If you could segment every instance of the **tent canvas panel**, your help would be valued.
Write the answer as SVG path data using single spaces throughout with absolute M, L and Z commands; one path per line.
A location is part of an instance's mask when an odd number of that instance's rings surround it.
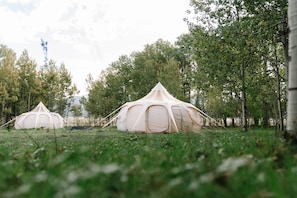
M 25 114 L 20 114 L 22 115 L 18 116 L 15 122 L 15 126 L 14 124 L 15 129 L 21 129 L 22 128 L 27 126 L 24 126 L 24 122 L 23 121 L 26 117 L 25 118 Z M 32 114 L 29 119 L 32 119 L 32 116 L 34 117 Z
M 50 125 L 53 124 L 52 120 L 50 116 L 50 115 L 45 114 L 41 114 L 37 116 L 36 119 L 36 123 L 34 128 L 50 128 Z M 49 121 L 51 122 L 48 122 Z
M 191 107 L 188 107 L 187 109 L 188 111 L 193 124 L 192 126 L 192 130 L 195 131 L 199 131 L 201 130 L 201 126 L 202 120 L 201 116 L 198 115 L 200 115 L 198 111 L 195 109 Z
M 146 111 L 146 117 L 147 117 L 146 121 L 147 131 L 152 132 L 164 132 L 168 131 L 169 127 L 169 118 L 167 110 L 164 106 L 160 105 L 152 105 L 154 106 L 150 106 Z
M 122 114 L 117 115 L 117 129 L 120 130 L 125 131 L 127 130 L 126 123 L 126 116 L 128 109 L 127 107 L 123 107 L 122 110 L 121 108 Z
M 63 128 L 64 126 L 63 119 L 59 114 L 55 113 L 51 113 L 53 122 L 55 126 L 55 128 Z
M 126 119 L 126 129 L 129 131 L 141 131 L 145 130 L 144 119 L 144 117 L 139 117 L 143 108 L 143 106 L 141 105 L 136 105 L 129 108 L 128 109 Z
M 192 131 L 192 121 L 190 117 L 186 108 L 183 108 L 179 106 L 172 106 L 172 111 L 174 116 L 175 122 L 177 126 L 180 131 Z

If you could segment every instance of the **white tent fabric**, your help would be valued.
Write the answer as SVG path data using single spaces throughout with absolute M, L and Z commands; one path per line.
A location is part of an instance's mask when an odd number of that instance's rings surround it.
M 54 129 L 63 128 L 64 126 L 64 121 L 63 119 L 58 113 L 50 112 L 41 101 L 32 111 L 25 113 L 22 114 L 16 117 L 14 125 L 15 129 L 36 129 L 40 128 L 49 129 Z
M 123 105 L 117 117 L 117 129 L 122 131 L 141 132 L 153 133 L 164 132 L 199 132 L 201 128 L 201 124 L 202 118 L 199 109 L 193 105 L 179 100 L 172 96 L 160 82 L 146 95 L 146 96 L 138 100 L 132 102 L 128 102 Z

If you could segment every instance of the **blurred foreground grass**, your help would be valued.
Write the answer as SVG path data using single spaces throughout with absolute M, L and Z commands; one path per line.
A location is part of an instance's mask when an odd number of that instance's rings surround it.
M 128 197 L 267 197 L 294 197 L 297 193 L 297 162 L 296 147 L 285 143 L 281 136 L 272 130 L 257 129 L 244 133 L 237 129 L 215 130 L 207 130 L 200 133 L 181 133 L 159 134 L 129 133 L 108 129 L 102 130 L 95 129 L 87 131 L 74 131 L 58 130 L 54 131 L 40 130 L 12 131 L 0 130 L 0 197 Z

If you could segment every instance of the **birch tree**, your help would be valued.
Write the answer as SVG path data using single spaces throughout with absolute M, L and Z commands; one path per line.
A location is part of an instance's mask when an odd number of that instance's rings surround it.
M 290 33 L 289 34 L 289 58 L 288 79 L 288 91 L 287 120 L 287 134 L 294 139 L 297 140 L 297 0 L 289 0 L 288 3 L 289 8 L 288 9 L 288 17 Z

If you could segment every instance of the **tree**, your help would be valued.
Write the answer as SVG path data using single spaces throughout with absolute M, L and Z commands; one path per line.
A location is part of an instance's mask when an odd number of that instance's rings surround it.
M 168 90 L 169 92 L 177 98 L 181 99 L 183 98 L 182 81 L 182 76 L 180 72 L 179 64 L 176 59 L 176 51 L 174 47 L 169 42 L 163 41 L 161 39 L 150 45 L 146 45 L 143 51 L 134 53 L 133 55 L 133 69 L 131 75 L 132 85 L 132 89 L 137 92 L 137 98 L 143 97 L 155 86 L 157 82 L 161 82 Z
M 193 99 L 191 94 L 193 90 L 197 88 L 195 85 L 195 79 L 197 67 L 196 63 L 193 58 L 195 55 L 196 47 L 195 49 L 193 34 L 184 34 L 180 36 L 179 36 L 177 41 L 175 43 L 175 54 L 176 54 L 174 59 L 176 60 L 179 66 L 179 71 L 181 76 L 182 82 L 182 86 L 183 96 L 182 100 L 189 102 L 192 102 Z
M 114 105 L 110 105 L 114 103 L 114 98 L 109 96 L 108 97 L 106 86 L 103 79 L 98 79 L 92 83 L 92 86 L 89 91 L 88 97 L 88 101 L 86 104 L 86 111 L 87 111 L 89 115 L 94 116 L 94 118 L 103 117 L 107 115 L 115 109 Z
M 18 109 L 18 114 L 21 113 L 31 110 L 33 105 L 31 104 L 37 104 L 41 101 L 38 101 L 38 93 L 40 92 L 41 88 L 40 82 L 37 76 L 37 65 L 35 61 L 30 58 L 27 50 L 24 50 L 18 60 L 17 59 L 16 68 L 18 69 L 19 75 L 19 88 Z
M 216 0 L 212 1 L 202 0 L 191 0 L 195 15 L 194 20 L 187 20 L 192 34 L 193 33 L 200 38 L 207 39 L 207 36 L 201 38 L 198 27 L 203 27 L 211 36 L 213 40 L 209 40 L 208 45 L 204 42 L 207 47 L 205 57 L 197 56 L 195 58 L 199 72 L 205 74 L 210 78 L 210 87 L 223 85 L 220 90 L 223 92 L 229 91 L 231 96 L 235 95 L 241 102 L 242 127 L 245 131 L 247 126 L 247 116 L 254 114 L 253 109 L 273 109 L 275 100 L 278 100 L 278 108 L 279 120 L 282 120 L 282 115 L 283 91 L 283 82 L 285 78 L 282 76 L 284 63 L 282 62 L 286 57 L 286 53 L 280 56 L 278 43 L 281 43 L 285 53 L 287 44 L 286 35 L 286 1 L 278 0 L 274 1 L 260 0 L 253 1 L 233 0 Z M 268 108 L 260 108 L 261 101 L 252 99 L 256 96 L 255 90 L 249 88 L 254 86 L 263 89 L 270 89 L 274 82 L 277 82 L 277 86 L 272 86 L 273 90 L 272 93 L 274 100 L 269 99 L 267 95 L 261 98 L 265 98 L 262 104 Z M 263 84 L 268 87 L 261 87 L 256 83 L 261 81 L 263 77 L 271 82 Z M 201 50 L 195 53 L 200 54 Z M 273 94 L 274 90 L 278 94 Z M 259 91 L 257 95 L 262 95 Z M 214 85 L 215 81 L 219 82 Z M 269 70 L 273 70 L 273 74 Z
M 68 105 L 69 107 L 69 104 L 74 95 L 79 93 L 75 84 L 72 83 L 72 78 L 70 73 L 67 69 L 65 65 L 62 63 L 58 69 L 58 75 L 57 73 L 58 79 L 58 81 L 56 82 L 58 86 L 58 88 L 56 100 L 57 103 L 56 104 L 57 106 L 56 111 L 62 115 L 65 115 L 65 110 Z
M 211 51 L 217 48 L 214 44 L 216 44 L 215 37 L 212 38 L 206 30 L 202 27 L 197 26 L 197 27 L 191 29 L 190 33 L 180 36 L 176 42 L 176 46 L 178 54 L 177 60 L 179 63 L 180 71 L 182 78 L 184 96 L 185 92 L 189 92 L 187 97 L 189 97 L 188 102 L 193 102 L 194 100 L 197 106 L 204 111 L 206 111 L 207 92 L 211 89 L 212 81 L 214 72 L 211 68 L 212 61 L 218 57 L 216 56 L 211 56 L 216 53 Z
M 72 78 L 64 63 L 57 67 L 55 61 L 51 60 L 47 67 L 43 67 L 38 71 L 36 62 L 30 58 L 27 50 L 24 50 L 19 58 L 17 59 L 16 54 L 13 50 L 4 45 L 0 45 L 0 105 L 1 123 L 9 121 L 13 117 L 30 110 L 42 100 L 50 110 L 63 114 L 71 98 L 78 93 L 76 86 L 72 82 Z
M 176 52 L 173 46 L 168 42 L 159 39 L 158 41 L 150 45 L 146 45 L 143 51 L 133 53 L 129 56 L 120 56 L 118 60 L 111 63 L 110 67 L 109 67 L 101 73 L 98 80 L 93 80 L 91 76 L 88 76 L 87 80 L 89 93 L 88 101 L 86 105 L 86 109 L 92 116 L 105 116 L 117 109 L 126 102 L 138 99 L 144 96 L 155 86 L 158 81 L 161 81 L 164 86 L 167 87 L 168 91 L 178 98 L 183 98 L 182 88 L 181 84 L 182 80 L 178 63 L 176 60 Z
M 136 93 L 135 92 L 132 88 L 131 86 L 133 82 L 132 75 L 131 77 L 134 67 L 134 63 L 132 57 L 126 56 L 128 55 L 124 55 L 119 57 L 117 61 L 112 62 L 110 66 L 110 69 L 108 69 L 108 75 L 106 75 L 106 82 L 113 84 L 114 87 L 118 86 L 118 89 L 116 88 L 118 96 L 115 97 L 120 105 L 124 104 L 125 102 L 137 99 Z M 116 76 L 116 79 L 113 79 L 112 76 Z
M 276 107 L 267 107 L 267 99 L 262 101 L 264 101 L 263 105 L 266 106 L 263 111 L 265 113 L 269 109 L 275 109 L 275 118 L 277 121 L 277 125 L 282 132 L 284 128 L 283 122 L 284 106 L 286 106 L 286 94 L 285 92 L 286 88 L 287 74 L 283 71 L 288 71 L 287 69 L 289 60 L 288 53 L 288 32 L 287 7 L 288 9 L 287 1 L 279 0 L 270 1 L 264 0 L 256 0 L 254 1 L 244 1 L 244 4 L 247 10 L 247 12 L 254 16 L 253 18 L 258 21 L 258 29 L 256 32 L 261 38 L 261 47 L 267 48 L 267 53 L 262 53 L 263 58 L 267 61 L 267 72 L 269 75 L 273 75 L 274 78 L 269 78 L 275 83 L 268 83 L 275 88 L 276 96 L 275 100 L 276 100 L 277 105 L 273 105 Z M 276 102 L 274 100 L 268 99 L 272 102 Z
M 42 89 L 39 94 L 40 98 L 51 111 L 55 111 L 62 115 L 63 115 L 66 108 L 71 101 L 71 99 L 74 95 L 78 93 L 77 89 L 75 84 L 72 84 L 72 79 L 70 74 L 66 68 L 64 64 L 61 64 L 59 68 L 54 61 L 50 60 L 47 67 L 43 67 L 39 72 L 39 76 L 41 84 Z
M 18 99 L 19 86 L 18 82 L 19 76 L 19 74 L 15 67 L 16 56 L 15 52 L 11 49 L 4 45 L 0 45 L 0 96 L 1 114 L 2 122 L 6 122 L 10 120 L 12 116 L 16 116 L 16 112 L 15 110 L 17 106 L 16 103 Z
M 74 117 L 75 117 L 76 121 L 76 125 L 77 125 L 81 124 L 79 122 L 79 117 L 82 116 L 82 112 L 83 108 L 82 110 L 82 105 L 74 105 L 72 106 L 70 111 L 72 112 Z
M 258 45 L 253 35 L 249 33 L 249 28 L 248 28 L 253 21 L 247 20 L 243 18 L 240 22 L 235 21 L 227 26 L 220 26 L 216 29 L 208 32 L 198 27 L 191 30 L 194 38 L 194 46 L 196 50 L 192 52 L 195 54 L 194 59 L 196 62 L 197 68 L 195 73 L 196 77 L 197 88 L 198 98 L 201 93 L 207 95 L 207 99 L 208 103 L 220 103 L 224 100 L 227 107 L 229 102 L 233 108 L 228 108 L 233 111 L 226 114 L 226 111 L 221 108 L 215 109 L 211 108 L 206 109 L 211 116 L 216 111 L 215 115 L 219 115 L 225 118 L 230 115 L 237 116 L 238 110 L 241 110 L 243 131 L 247 131 L 247 100 L 248 92 L 247 85 L 252 83 L 254 79 L 249 77 L 255 72 L 256 65 L 258 65 L 261 59 L 255 52 L 257 49 Z M 241 103 L 234 102 L 234 100 L 237 100 Z M 203 105 L 210 107 L 210 104 Z M 217 111 L 221 109 L 221 114 Z
M 71 108 L 71 112 L 73 113 L 74 117 L 77 117 L 82 116 L 82 106 L 80 105 L 73 105 Z
M 288 112 L 287 121 L 287 134 L 285 134 L 292 137 L 290 138 L 297 140 L 297 46 L 297 1 L 295 0 L 288 0 L 289 4 L 288 17 L 290 33 L 289 34 L 289 68 L 288 75 L 289 73 L 288 80 L 288 99 L 287 114 Z

